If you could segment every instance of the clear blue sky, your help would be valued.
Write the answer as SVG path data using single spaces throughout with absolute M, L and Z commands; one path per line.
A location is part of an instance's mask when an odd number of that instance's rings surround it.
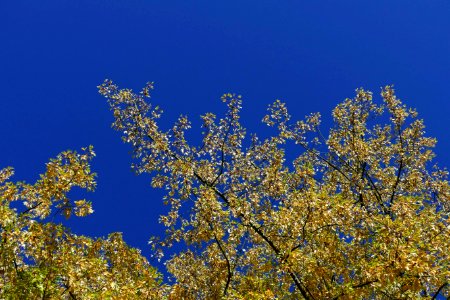
M 198 120 L 197 116 L 208 111 L 220 112 L 224 109 L 218 98 L 225 92 L 235 92 L 244 95 L 243 123 L 252 131 L 261 132 L 266 129 L 260 122 L 267 105 L 278 98 L 287 103 L 294 118 L 299 119 L 311 112 L 320 111 L 329 122 L 331 109 L 344 98 L 353 96 L 355 88 L 364 87 L 378 93 L 382 85 L 394 84 L 400 98 L 408 105 L 417 108 L 427 127 L 427 133 L 438 138 L 437 161 L 442 165 L 450 166 L 450 1 L 303 1 L 299 0 L 267 1 L 234 0 L 214 1 L 129 0 L 123 1 L 69 0 L 0 0 L 0 70 L 1 132 L 0 167 L 15 166 L 17 180 L 35 180 L 49 158 L 66 149 L 78 149 L 91 143 L 98 153 L 92 167 L 99 174 L 97 191 L 86 196 L 93 201 L 95 213 L 87 218 L 70 221 L 70 225 L 75 233 L 102 236 L 114 231 L 123 232 L 127 241 L 149 255 L 147 243 L 150 236 L 162 232 L 157 220 L 163 209 L 160 191 L 151 189 L 149 176 L 136 177 L 130 170 L 129 148 L 110 127 L 112 116 L 104 99 L 98 95 L 96 87 L 105 78 L 114 79 L 120 86 L 140 89 L 148 80 L 157 82 L 153 101 L 164 108 L 163 127 L 168 127 L 180 113 L 187 113 L 192 120 Z

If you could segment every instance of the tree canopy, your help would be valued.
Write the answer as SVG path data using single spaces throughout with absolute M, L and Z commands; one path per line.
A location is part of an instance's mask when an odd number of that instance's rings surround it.
M 94 155 L 93 148 L 84 148 L 82 153 L 67 151 L 62 153 L 47 163 L 46 172 L 33 184 L 21 182 L 14 183 L 8 179 L 13 175 L 13 168 L 7 168 L 0 171 L 0 231 L 1 235 L 0 254 L 0 299 L 157 299 L 162 293 L 159 274 L 138 251 L 127 246 L 119 233 L 114 233 L 103 239 L 97 239 L 72 234 L 69 229 L 52 221 L 56 215 L 61 214 L 68 218 L 73 215 L 82 217 L 92 213 L 91 203 L 85 200 L 72 201 L 67 195 L 74 186 L 92 191 L 95 187 L 95 173 L 91 172 L 89 164 Z
M 160 219 L 167 229 L 165 237 L 154 246 L 170 247 L 176 242 L 183 242 L 185 249 L 168 260 L 167 266 L 175 281 L 170 294 L 177 299 L 251 298 L 308 299 L 409 298 L 434 297 L 438 292 L 448 296 L 450 239 L 448 218 L 450 205 L 450 192 L 446 171 L 431 165 L 435 139 L 424 136 L 424 124 L 415 110 L 406 107 L 395 95 L 392 87 L 388 86 L 381 91 L 382 103 L 375 103 L 370 92 L 358 88 L 355 97 L 338 104 L 333 111 L 334 124 L 326 138 L 320 128 L 320 114 L 308 115 L 304 121 L 293 122 L 284 103 L 277 101 L 270 106 L 263 122 L 277 130 L 272 137 L 262 140 L 254 133 L 246 139 L 246 129 L 240 124 L 241 96 L 227 93 L 221 97 L 227 108 L 226 116 L 218 119 L 212 112 L 202 115 L 203 140 L 198 146 L 186 140 L 186 131 L 192 126 L 186 116 L 181 116 L 171 129 L 163 131 L 157 122 L 163 111 L 147 102 L 154 84 L 148 83 L 140 93 L 120 88 L 108 80 L 98 88 L 108 100 L 115 117 L 113 127 L 123 133 L 123 141 L 132 144 L 135 172 L 152 174 L 152 186 L 168 190 L 164 202 L 170 206 L 170 212 Z M 285 157 L 289 141 L 302 149 L 302 153 L 289 162 Z
M 241 96 L 227 93 L 221 97 L 227 108 L 223 118 L 211 113 L 202 114 L 202 140 L 197 144 L 188 140 L 187 133 L 192 124 L 184 115 L 168 130 L 161 129 L 160 119 L 162 110 L 148 102 L 154 83 L 148 83 L 139 93 L 120 88 L 108 79 L 98 89 L 106 97 L 114 116 L 113 128 L 123 133 L 122 139 L 132 146 L 133 168 L 138 174 L 150 174 L 153 187 L 167 190 L 163 201 L 170 209 L 160 220 L 166 228 L 165 235 L 150 240 L 156 257 L 163 260 L 165 250 L 177 244 L 180 250 L 164 261 L 173 280 L 163 283 L 162 277 L 137 250 L 127 246 L 117 232 L 104 239 L 96 239 L 73 234 L 66 228 L 52 221 L 51 215 L 60 213 L 67 217 L 88 215 L 93 212 L 90 202 L 83 200 L 71 201 L 66 195 L 74 185 L 92 191 L 95 186 L 95 174 L 90 171 L 89 162 L 95 154 L 90 147 L 79 154 L 72 151 L 64 152 L 47 164 L 47 170 L 35 184 L 11 182 L 12 169 L 8 168 L 0 172 L 1 228 L 0 295 L 7 298 L 124 299 L 398 299 L 450 297 L 450 259 L 450 188 L 447 171 L 433 164 L 435 139 L 425 135 L 424 124 L 415 110 L 407 107 L 397 98 L 392 87 L 382 88 L 380 102 L 374 101 L 371 92 L 358 88 L 355 96 L 338 104 L 332 113 L 334 123 L 328 131 L 322 131 L 320 114 L 311 114 L 301 121 L 293 121 L 285 104 L 277 100 L 269 108 L 262 120 L 273 134 L 264 140 L 256 134 L 248 134 L 240 122 Z M 14 207 L 15 202 L 23 202 L 24 210 Z

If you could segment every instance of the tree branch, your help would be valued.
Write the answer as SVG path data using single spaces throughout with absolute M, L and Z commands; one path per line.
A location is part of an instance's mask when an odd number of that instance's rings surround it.
M 400 181 L 401 174 L 403 166 L 403 159 L 401 159 L 400 162 L 398 170 L 397 175 L 396 181 L 393 187 L 392 193 L 389 202 L 389 203 L 391 207 L 395 196 L 395 195 L 397 187 Z
M 38 207 L 42 204 L 42 201 L 33 206 L 25 210 L 19 214 L 19 217 L 24 215 L 32 210 L 36 209 Z
M 438 289 L 431 299 L 433 300 L 437 298 L 437 297 L 440 293 L 442 289 L 446 287 L 448 285 L 447 281 L 446 283 L 442 284 Z
M 224 257 L 226 261 L 227 266 L 227 270 L 228 274 L 227 275 L 227 279 L 223 294 L 225 295 L 223 296 L 227 296 L 227 292 L 229 285 L 231 281 L 232 276 L 231 265 L 229 260 L 219 240 L 214 232 L 214 230 L 212 224 L 209 222 L 210 227 L 213 232 L 214 238 L 218 246 L 220 251 Z

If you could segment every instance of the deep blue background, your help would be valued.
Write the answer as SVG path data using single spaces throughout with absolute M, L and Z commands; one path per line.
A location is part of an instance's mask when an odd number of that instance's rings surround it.
M 94 202 L 95 213 L 87 218 L 69 221 L 75 233 L 102 236 L 114 231 L 123 232 L 126 240 L 149 256 L 148 238 L 162 232 L 157 217 L 163 210 L 161 192 L 150 187 L 148 176 L 137 177 L 130 170 L 129 148 L 110 127 L 112 116 L 104 99 L 97 92 L 96 86 L 106 78 L 112 79 L 122 86 L 140 89 L 148 80 L 157 82 L 152 100 L 164 108 L 163 127 L 168 127 L 180 113 L 187 113 L 193 121 L 206 111 L 221 112 L 224 108 L 218 98 L 225 92 L 235 92 L 244 95 L 243 123 L 251 130 L 261 133 L 266 129 L 260 122 L 268 104 L 278 98 L 286 102 L 295 120 L 319 110 L 329 124 L 331 109 L 344 98 L 353 96 L 355 88 L 364 87 L 378 95 L 381 85 L 394 84 L 400 98 L 409 106 L 416 107 L 427 126 L 427 133 L 438 138 L 438 160 L 441 165 L 450 165 L 449 142 L 450 108 L 450 1 L 302 1 L 298 0 L 270 1 L 213 1 L 127 0 L 122 1 L 74 0 L 35 1 L 0 0 L 0 129 L 1 133 L 0 166 L 15 166 L 17 180 L 35 180 L 49 158 L 66 149 L 78 149 L 93 143 L 97 154 L 92 166 L 98 173 L 98 190 L 87 197 Z

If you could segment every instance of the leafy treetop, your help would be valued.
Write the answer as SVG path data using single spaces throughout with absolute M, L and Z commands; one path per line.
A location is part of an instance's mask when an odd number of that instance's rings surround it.
M 112 233 L 105 239 L 94 239 L 73 234 L 67 228 L 52 221 L 57 214 L 62 214 L 68 218 L 73 214 L 80 217 L 92 214 L 91 203 L 85 200 L 71 201 L 67 194 L 74 186 L 91 190 L 95 189 L 95 173 L 91 172 L 89 163 L 94 154 L 91 146 L 79 154 L 73 151 L 63 152 L 49 162 L 45 172 L 36 183 L 13 182 L 9 179 L 13 174 L 13 168 L 6 168 L 0 171 L 0 299 L 159 299 L 163 296 L 164 287 L 160 285 L 160 276 L 156 271 L 138 251 L 127 246 L 124 242 L 120 233 Z M 20 202 L 26 208 L 18 212 Z
M 320 114 L 308 115 L 304 121 L 293 122 L 285 104 L 278 100 L 270 106 L 263 122 L 277 131 L 271 138 L 260 140 L 255 133 L 246 138 L 246 131 L 240 123 L 241 97 L 227 93 L 221 98 L 228 108 L 225 116 L 218 119 L 212 112 L 202 115 L 203 138 L 200 145 L 194 145 L 186 139 L 186 132 L 192 125 L 184 115 L 167 131 L 160 129 L 158 121 L 163 111 L 147 102 L 154 84 L 148 83 L 140 93 L 120 88 L 108 79 L 99 88 L 100 93 L 107 98 L 115 118 L 113 127 L 123 133 L 123 141 L 132 144 L 135 172 L 152 174 L 152 186 L 168 190 L 163 202 L 170 206 L 170 211 L 159 220 L 167 227 L 165 238 L 153 242 L 158 255 L 162 256 L 162 249 L 181 241 L 186 247 L 167 261 L 167 266 L 175 281 L 168 296 L 173 299 L 274 299 L 391 299 L 434 298 L 439 294 L 450 297 L 449 242 L 450 189 L 446 171 L 431 165 L 436 140 L 424 135 L 424 124 L 415 110 L 407 108 L 395 95 L 392 86 L 381 89 L 382 104 L 375 103 L 370 92 L 358 88 L 355 98 L 345 100 L 333 110 L 334 124 L 326 138 L 320 130 Z M 285 154 L 291 147 L 287 142 L 292 142 L 304 151 L 289 162 Z

